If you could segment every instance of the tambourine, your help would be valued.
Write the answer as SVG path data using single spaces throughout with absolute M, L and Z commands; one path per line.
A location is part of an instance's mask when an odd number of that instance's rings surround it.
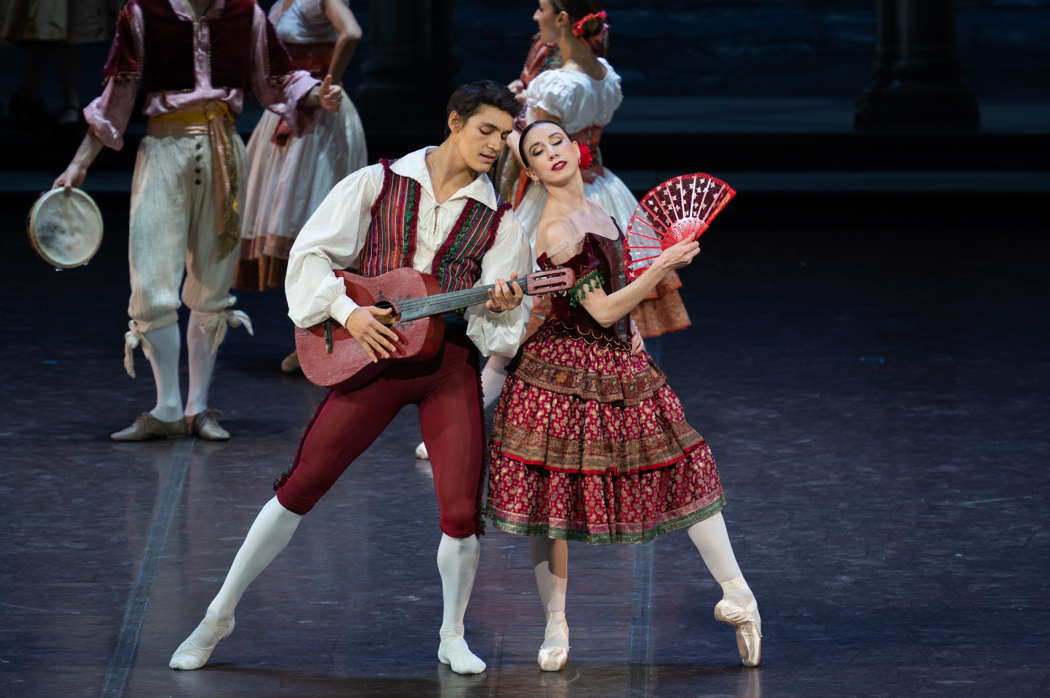
M 103 220 L 99 209 L 92 198 L 85 192 L 75 187 L 67 193 L 60 186 L 43 194 L 35 202 L 29 214 L 27 232 L 33 248 L 41 258 L 57 269 L 69 269 L 87 264 L 100 248 L 103 234 Z

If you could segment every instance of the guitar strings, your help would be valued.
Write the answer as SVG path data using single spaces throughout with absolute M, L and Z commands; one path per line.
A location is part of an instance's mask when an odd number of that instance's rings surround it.
M 417 317 L 423 317 L 437 313 L 421 311 L 427 311 L 434 306 L 441 307 L 446 306 L 449 310 L 469 306 L 480 302 L 486 298 L 488 290 L 495 288 L 495 283 L 485 286 L 472 288 L 431 296 L 409 299 L 401 303 L 399 307 L 402 317 L 408 315 Z M 520 283 L 524 292 L 528 292 L 528 279 L 514 280 Z

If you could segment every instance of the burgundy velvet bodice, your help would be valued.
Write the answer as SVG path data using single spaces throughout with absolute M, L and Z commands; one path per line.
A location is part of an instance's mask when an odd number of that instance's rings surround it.
M 566 266 L 575 272 L 577 286 L 584 284 L 596 271 L 601 277 L 601 286 L 606 294 L 610 294 L 624 287 L 626 283 L 624 272 L 622 238 L 614 240 L 591 233 L 585 233 L 581 250 L 571 258 L 560 264 L 553 263 L 544 252 L 537 260 L 542 270 Z M 581 304 L 575 303 L 571 293 L 551 295 L 551 310 L 546 321 L 575 329 L 582 335 L 629 342 L 630 338 L 628 320 L 626 316 L 609 327 L 602 327 Z

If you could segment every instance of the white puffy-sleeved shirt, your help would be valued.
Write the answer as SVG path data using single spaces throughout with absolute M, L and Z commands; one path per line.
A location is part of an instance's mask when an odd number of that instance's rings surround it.
M 308 327 L 332 318 L 344 325 L 349 315 L 358 307 L 345 293 L 343 282 L 331 272 L 354 266 L 371 224 L 371 210 L 382 189 L 383 166 L 377 164 L 355 171 L 336 185 L 304 225 L 290 251 L 285 286 L 290 318 L 299 327 Z M 498 198 L 487 175 L 481 174 L 442 203 L 436 202 L 425 158 L 431 148 L 423 148 L 407 155 L 390 165 L 393 173 L 413 179 L 421 185 L 421 199 L 418 212 L 416 249 L 412 268 L 430 274 L 434 259 L 468 201 L 473 199 L 496 211 Z M 513 356 L 524 333 L 531 305 L 527 298 L 516 309 L 495 314 L 480 304 L 466 309 L 467 334 L 484 355 L 497 354 Z M 498 279 L 508 279 L 513 272 L 524 278 L 532 269 L 529 241 L 512 211 L 506 211 L 502 218 L 492 245 L 482 258 L 481 276 L 476 285 L 492 284 Z
M 570 135 L 592 125 L 604 126 L 609 123 L 623 99 L 620 77 L 603 57 L 597 59 L 607 71 L 603 79 L 597 80 L 578 70 L 563 68 L 548 70 L 541 73 L 530 83 L 525 92 L 529 123 L 535 119 L 534 109 L 539 108 L 558 119 Z

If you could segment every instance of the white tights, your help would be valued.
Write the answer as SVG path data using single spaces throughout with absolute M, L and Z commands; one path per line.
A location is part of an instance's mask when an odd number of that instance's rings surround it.
M 234 613 L 238 602 L 246 589 L 286 546 L 300 523 L 302 516 L 286 510 L 274 496 L 263 506 L 249 530 L 218 593 L 209 605 L 204 618 L 194 631 L 181 643 L 172 656 L 169 665 L 172 669 L 193 670 L 204 666 L 218 642 L 232 632 L 234 625 Z
M 484 662 L 471 652 L 464 639 L 464 617 L 473 586 L 480 554 L 480 543 L 475 535 L 460 539 L 443 534 L 437 552 L 437 564 L 442 583 L 443 603 L 443 620 L 439 631 L 440 643 L 438 653 L 439 660 L 450 665 L 454 672 L 462 674 L 475 674 L 483 672 L 486 666 Z
M 486 410 L 498 400 L 507 377 L 506 368 L 511 359 L 502 355 L 492 354 L 481 371 L 481 384 L 483 396 L 483 406 Z
M 245 590 L 288 544 L 301 521 L 302 516 L 285 509 L 274 496 L 261 509 L 236 555 L 222 587 L 208 607 L 206 617 L 225 621 L 233 618 L 235 609 Z
M 189 384 L 185 412 L 186 416 L 194 416 L 208 409 L 208 397 L 218 351 L 215 340 L 218 333 L 225 330 L 225 326 L 219 328 L 219 323 L 207 321 L 208 316 L 192 310 L 187 330 Z M 224 326 L 226 321 L 219 320 Z
M 538 593 L 544 610 L 547 626 L 541 651 L 561 647 L 568 648 L 568 630 L 565 617 L 568 571 L 568 550 L 566 541 L 535 537 L 532 541 L 532 558 Z M 712 577 L 722 586 L 724 595 L 733 595 L 745 606 L 754 600 L 753 594 L 747 585 L 735 557 L 722 514 L 718 514 L 690 526 L 687 533 L 699 552 Z
M 263 506 L 249 530 L 219 591 L 209 605 L 204 618 L 193 632 L 176 649 L 168 665 L 174 669 L 193 670 L 204 666 L 218 642 L 232 632 L 236 607 L 246 589 L 289 543 L 303 516 L 287 511 L 274 496 Z M 484 671 L 485 663 L 471 652 L 463 637 L 463 623 L 475 576 L 481 547 L 476 536 L 458 539 L 443 534 L 437 552 L 437 563 L 442 582 L 444 609 L 438 657 L 457 673 L 470 674 Z
M 179 327 L 177 323 L 173 323 L 145 333 L 145 352 L 150 363 L 156 386 L 156 404 L 151 413 L 157 420 L 168 422 L 176 421 L 183 416 L 183 406 L 179 376 L 179 361 L 181 346 Z
M 181 341 L 178 323 L 173 323 L 145 333 L 147 350 L 156 387 L 157 403 L 150 413 L 157 419 L 168 422 L 180 419 L 184 415 L 193 416 L 207 410 L 209 391 L 218 351 L 214 345 L 218 327 L 213 323 L 206 329 L 203 315 L 192 310 L 187 332 L 189 375 L 189 388 L 184 410 L 180 386 L 179 369 Z
M 687 529 L 687 533 L 700 554 L 712 577 L 721 585 L 738 578 L 742 578 L 742 573 L 738 565 L 727 531 L 722 512 L 694 524 Z
M 543 670 L 554 671 L 560 669 L 567 661 L 569 646 L 569 632 L 565 614 L 568 574 L 568 554 L 567 541 L 533 537 L 531 546 L 533 566 L 538 592 L 545 616 L 544 640 L 538 654 L 538 662 Z

